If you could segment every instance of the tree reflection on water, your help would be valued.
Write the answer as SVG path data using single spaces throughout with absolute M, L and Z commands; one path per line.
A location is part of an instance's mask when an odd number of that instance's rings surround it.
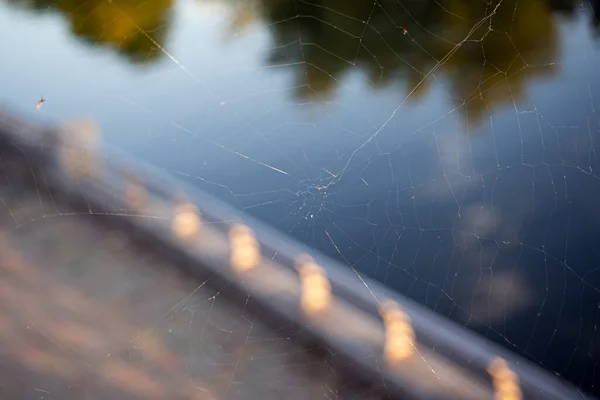
M 116 0 L 112 1 L 98 0 L 83 1 L 75 0 L 31 0 L 26 2 L 18 0 L 6 0 L 11 4 L 38 12 L 57 12 L 63 15 L 68 23 L 72 34 L 92 46 L 101 46 L 111 48 L 129 61 L 139 65 L 151 63 L 160 59 L 162 54 L 148 35 L 159 44 L 165 40 L 170 27 L 170 11 L 174 0 L 154 0 L 150 2 L 145 0 Z
M 433 85 L 443 85 L 456 107 L 461 107 L 470 123 L 476 123 L 493 107 L 517 101 L 526 92 L 528 80 L 551 75 L 555 72 L 559 44 L 555 14 L 574 15 L 583 3 L 573 0 L 549 0 L 473 2 L 468 0 L 414 1 L 407 2 L 359 0 L 355 1 L 337 0 L 209 0 L 232 8 L 229 35 L 237 34 L 247 25 L 256 22 L 266 25 L 272 34 L 274 45 L 267 61 L 268 65 L 287 65 L 296 70 L 297 89 L 295 95 L 301 99 L 326 99 L 332 96 L 345 75 L 353 68 L 362 69 L 371 85 L 376 88 L 398 86 L 399 96 L 409 101 L 419 99 Z M 8 0 L 12 4 L 38 11 L 54 11 L 63 14 L 69 23 L 73 34 L 90 44 L 112 48 L 131 62 L 142 64 L 154 62 L 164 54 L 155 45 L 165 41 L 170 25 L 173 0 L 158 0 L 150 2 L 143 0 L 94 0 L 83 2 L 72 0 L 35 0 L 27 2 Z M 587 3 L 597 17 L 600 1 L 592 0 Z
M 553 9 L 573 14 L 577 2 L 571 1 L 552 4 L 544 0 L 521 1 L 509 0 L 501 2 L 475 2 L 464 0 L 449 0 L 441 2 L 378 2 L 362 1 L 324 0 L 316 3 L 274 0 L 261 0 L 261 10 L 269 22 L 275 42 L 269 63 L 296 64 L 299 89 L 297 95 L 302 98 L 330 96 L 348 69 L 355 66 L 363 69 L 374 87 L 394 85 L 405 88 L 401 96 L 417 100 L 432 85 L 444 85 L 457 108 L 463 106 L 469 120 L 475 122 L 481 119 L 489 108 L 517 100 L 525 93 L 527 80 L 555 73 L 558 48 L 558 34 Z

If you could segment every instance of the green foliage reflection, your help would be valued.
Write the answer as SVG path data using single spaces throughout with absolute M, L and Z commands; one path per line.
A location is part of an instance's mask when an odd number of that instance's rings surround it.
M 553 11 L 555 7 L 571 13 L 574 7 L 573 1 L 554 4 L 545 0 L 494 0 L 488 3 L 467 0 L 399 1 L 291 0 L 258 0 L 263 16 L 267 19 L 275 41 L 269 62 L 273 64 L 292 64 L 297 70 L 298 98 L 326 97 L 332 94 L 345 73 L 355 66 L 363 70 L 374 87 L 396 85 L 403 88 L 401 98 L 418 99 L 432 85 L 446 85 L 455 106 L 463 108 L 470 122 L 478 122 L 489 108 L 518 100 L 525 92 L 529 80 L 554 73 L 557 67 L 551 63 L 558 60 L 558 34 Z
M 302 99 L 325 99 L 333 95 L 346 74 L 354 69 L 362 72 L 374 88 L 398 86 L 399 100 L 413 101 L 425 94 L 432 85 L 444 85 L 454 105 L 465 113 L 469 122 L 477 123 L 494 107 L 515 102 L 525 94 L 528 81 L 556 73 L 559 48 L 558 29 L 554 19 L 556 14 L 573 14 L 582 2 L 573 0 L 493 0 L 489 2 L 468 0 L 197 0 L 198 4 L 213 3 L 227 6 L 232 12 L 229 34 L 237 34 L 254 21 L 267 26 L 273 37 L 273 47 L 267 63 L 271 65 L 285 65 L 296 70 L 296 96 Z M 158 59 L 163 53 L 157 49 L 156 43 L 163 43 L 169 28 L 170 12 L 174 0 L 6 0 L 13 4 L 39 11 L 53 10 L 62 13 L 69 23 L 73 34 L 91 44 L 112 48 L 132 62 L 147 63 Z M 600 0 L 583 0 L 597 17 Z
M 11 4 L 40 12 L 58 12 L 62 14 L 69 24 L 72 33 L 91 45 L 99 45 L 113 49 L 130 61 L 139 64 L 151 62 L 160 59 L 161 53 L 147 35 L 151 36 L 158 43 L 163 42 L 169 29 L 170 10 L 174 0 L 84 0 L 31 0 L 27 1 L 15 0 L 7 0 Z

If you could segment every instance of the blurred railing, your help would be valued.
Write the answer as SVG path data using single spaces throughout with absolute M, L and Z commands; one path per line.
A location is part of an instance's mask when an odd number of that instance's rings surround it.
M 30 331 L 31 326 L 65 357 L 81 345 L 92 355 L 77 359 L 102 385 L 83 384 L 90 398 L 102 398 L 104 384 L 127 389 L 109 398 L 300 398 L 366 398 L 506 400 L 529 399 L 580 399 L 586 396 L 566 382 L 381 285 L 353 274 L 347 267 L 312 251 L 232 208 L 154 168 L 103 145 L 93 125 L 76 124 L 66 127 L 47 127 L 30 124 L 5 112 L 0 114 L 0 161 L 6 177 L 0 186 L 0 248 L 0 300 L 7 304 L 0 315 L 0 332 L 15 343 L 22 339 L 13 320 L 29 321 L 23 329 Z M 291 394 L 250 395 L 251 377 L 235 378 L 241 361 L 257 360 L 237 351 L 237 362 L 222 391 L 205 389 L 197 380 L 212 381 L 200 368 L 192 373 L 191 352 L 196 363 L 218 365 L 209 355 L 196 354 L 194 342 L 208 341 L 203 332 L 212 318 L 222 321 L 243 320 L 250 326 L 241 340 L 246 347 L 252 337 L 287 339 L 285 352 L 267 347 L 263 357 L 299 354 L 307 360 L 304 369 L 291 371 L 285 379 L 273 372 L 262 377 L 266 386 L 289 390 Z M 107 361 L 88 347 L 101 348 L 104 342 L 137 344 L 139 330 L 160 329 L 173 310 L 186 309 L 185 299 L 207 289 L 204 300 L 193 300 L 194 315 L 206 315 L 205 326 L 193 328 L 195 317 L 189 320 L 188 347 L 169 354 L 170 335 L 154 340 L 165 347 L 159 353 L 142 357 L 147 363 L 101 369 Z M 78 262 L 85 264 L 86 248 L 97 247 L 109 235 L 124 235 L 132 253 L 114 278 L 93 278 L 73 284 L 72 272 L 61 272 L 61 261 L 52 259 L 58 244 L 39 245 L 52 239 L 82 247 Z M 0 353 L 0 363 L 16 363 L 34 372 L 19 379 L 27 389 L 9 388 L 0 381 L 9 398 L 54 398 L 68 398 L 64 389 L 31 391 L 40 384 L 26 379 L 48 381 L 47 375 L 39 375 L 48 363 L 60 370 L 62 363 L 40 362 L 31 352 L 14 350 L 19 346 L 7 345 Z M 113 306 L 108 287 L 130 293 L 152 275 L 153 289 L 140 289 L 144 303 L 161 300 L 164 314 L 148 314 L 140 309 Z M 54 301 L 70 313 L 81 304 L 103 311 L 96 316 L 67 314 L 74 322 L 56 326 L 49 318 Z M 161 378 L 141 379 L 142 370 L 156 367 L 170 357 L 187 360 L 184 367 L 166 369 Z M 86 266 L 79 274 L 105 274 L 111 267 Z M 148 256 L 164 270 L 146 270 L 148 262 L 137 262 Z M 302 386 L 281 382 L 305 374 Z M 77 374 L 64 377 L 62 386 L 72 388 Z M 72 217 L 81 223 L 80 227 L 62 226 Z M 28 251 L 37 253 L 36 261 L 27 263 Z M 128 289 L 118 289 L 127 278 L 132 282 Z M 179 292 L 171 290 L 174 279 L 181 287 Z M 42 224 L 51 220 L 56 224 L 46 230 Z M 102 331 L 109 325 L 116 339 Z M 93 297 L 92 291 L 104 291 L 102 298 Z M 75 287 L 77 295 L 61 299 Z M 326 372 L 314 374 L 316 368 L 326 366 Z M 185 273 L 173 278 L 175 267 Z M 231 388 L 235 384 L 242 388 L 235 394 Z M 116 317 L 132 309 L 128 317 Z M 102 233 L 86 236 L 93 229 Z M 171 373 L 168 385 L 163 375 Z M 85 330 L 77 323 L 86 320 Z

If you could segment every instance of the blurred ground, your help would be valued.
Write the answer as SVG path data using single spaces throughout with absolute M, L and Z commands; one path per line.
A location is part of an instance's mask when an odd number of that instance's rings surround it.
M 7 194 L 1 198 L 9 213 L 1 212 L 0 225 L 0 399 L 296 399 L 377 398 L 361 389 L 336 382 L 335 374 L 318 351 L 297 347 L 292 340 L 280 337 L 246 315 L 241 308 L 230 305 L 223 295 L 227 288 L 215 288 L 178 273 L 175 267 L 151 256 L 126 236 L 96 222 L 104 216 L 78 213 L 49 216 L 46 210 L 54 208 L 53 202 L 40 196 L 18 197 Z M 27 223 L 17 225 L 14 218 L 20 211 L 28 216 Z M 15 191 L 15 186 L 1 186 L 0 194 Z

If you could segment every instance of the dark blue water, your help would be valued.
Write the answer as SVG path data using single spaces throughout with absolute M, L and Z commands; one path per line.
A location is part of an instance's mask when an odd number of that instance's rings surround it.
M 109 142 L 146 159 L 314 247 L 351 265 L 358 273 L 375 278 L 439 312 L 529 358 L 575 383 L 581 390 L 600 394 L 600 133 L 600 38 L 598 34 L 598 2 L 559 0 L 428 1 L 256 0 L 173 1 L 91 0 L 86 2 L 35 0 L 25 5 L 13 0 L 0 3 L 0 101 L 39 121 L 61 122 L 84 117 L 97 121 Z M 35 108 L 42 95 L 47 100 L 39 112 Z

